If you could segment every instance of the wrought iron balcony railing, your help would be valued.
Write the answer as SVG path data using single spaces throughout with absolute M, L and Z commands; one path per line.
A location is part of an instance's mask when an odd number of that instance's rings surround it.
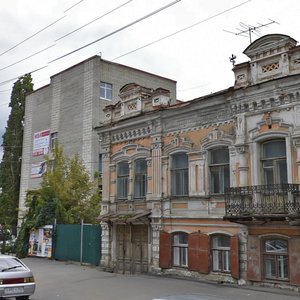
M 225 208 L 226 214 L 224 218 L 239 217 L 273 216 L 279 215 L 283 216 L 300 214 L 300 184 L 275 184 L 273 185 L 263 185 L 239 187 L 234 187 L 226 188 L 225 195 Z

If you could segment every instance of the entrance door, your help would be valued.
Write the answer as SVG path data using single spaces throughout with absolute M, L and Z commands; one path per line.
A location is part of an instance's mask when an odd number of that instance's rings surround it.
M 145 225 L 117 225 L 117 272 L 131 274 L 148 272 L 148 227 Z

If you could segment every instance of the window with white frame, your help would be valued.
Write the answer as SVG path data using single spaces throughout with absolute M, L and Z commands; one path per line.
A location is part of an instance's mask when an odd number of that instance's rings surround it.
M 117 199 L 120 200 L 126 200 L 128 196 L 129 178 L 129 166 L 128 162 L 119 162 L 117 166 Z
M 181 196 L 188 195 L 188 157 L 186 153 L 178 153 L 172 155 L 171 166 L 171 194 L 174 196 Z
M 179 232 L 175 232 L 177 233 L 173 233 L 172 240 L 172 248 L 173 262 L 173 266 L 183 267 L 187 267 L 188 265 L 188 235 L 187 233 Z
M 264 252 L 263 250 L 264 267 L 265 279 L 281 280 L 288 280 L 288 244 L 287 240 L 279 239 L 266 239 L 263 244 Z
M 286 147 L 285 140 L 273 140 L 271 141 L 267 141 L 262 144 L 262 162 L 263 176 L 264 184 L 268 185 L 271 184 L 283 184 L 288 182 L 287 177 L 287 172 L 286 151 Z
M 213 271 L 224 272 L 230 272 L 231 268 L 230 259 L 230 237 L 225 235 L 217 235 L 212 238 L 211 245 L 211 249 L 212 261 Z
M 106 100 L 112 100 L 112 84 L 104 82 L 100 82 L 100 97 Z
M 229 160 L 229 149 L 227 148 L 216 148 L 218 149 L 214 149 L 210 150 L 210 162 L 209 166 L 210 172 L 210 183 L 211 193 L 216 194 L 224 194 L 225 190 L 225 188 L 230 186 Z
M 147 164 L 146 159 L 139 159 L 134 162 L 134 198 L 144 198 L 146 197 L 147 183 Z

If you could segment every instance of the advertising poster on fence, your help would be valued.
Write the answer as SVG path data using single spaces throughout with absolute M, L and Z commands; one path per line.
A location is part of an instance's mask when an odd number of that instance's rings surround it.
M 52 225 L 46 225 L 45 227 L 31 230 L 29 238 L 29 244 L 28 255 L 31 256 L 46 257 L 50 258 L 52 254 Z

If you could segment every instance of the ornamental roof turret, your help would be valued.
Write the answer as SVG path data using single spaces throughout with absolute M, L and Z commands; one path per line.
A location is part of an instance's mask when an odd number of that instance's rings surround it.
M 297 41 L 289 36 L 281 34 L 269 34 L 257 39 L 246 48 L 243 53 L 250 58 L 250 62 L 235 65 L 233 69 L 235 76 L 235 88 L 239 88 L 282 77 L 298 73 L 300 73 L 300 48 L 297 44 Z

